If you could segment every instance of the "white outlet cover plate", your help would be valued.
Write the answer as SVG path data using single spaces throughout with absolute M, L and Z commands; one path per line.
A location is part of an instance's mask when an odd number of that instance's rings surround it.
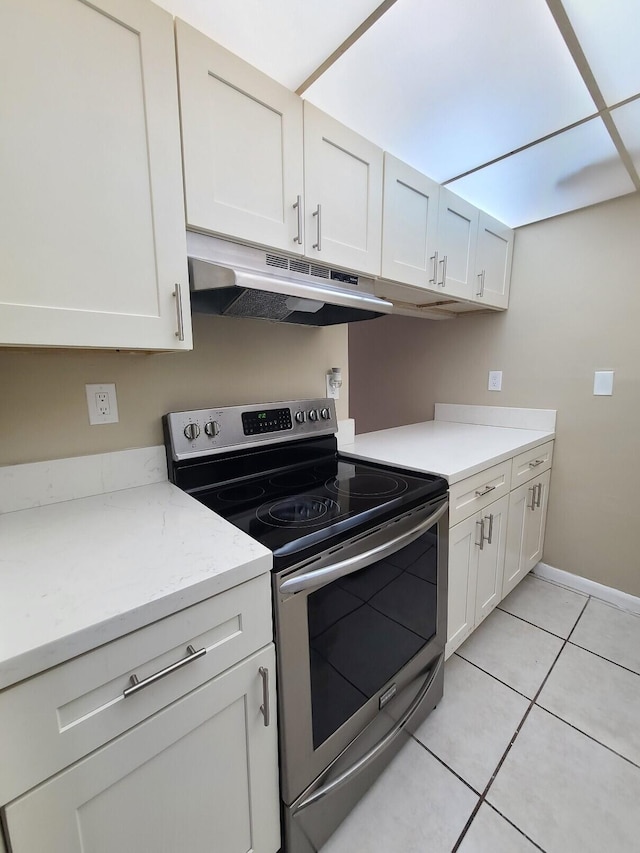
M 594 371 L 594 385 L 593 394 L 599 396 L 611 396 L 613 393 L 614 371 Z
M 118 423 L 119 419 L 115 384 L 87 384 L 85 386 L 89 417 L 89 423 L 92 425 L 112 423 Z M 108 412 L 102 413 L 99 409 L 98 396 L 102 394 L 106 394 L 107 398 Z
M 502 371 L 489 371 L 488 390 L 490 391 L 501 391 L 502 381 Z

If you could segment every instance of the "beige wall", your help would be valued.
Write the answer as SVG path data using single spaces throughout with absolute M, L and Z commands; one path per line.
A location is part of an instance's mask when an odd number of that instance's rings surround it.
M 517 230 L 510 307 L 506 314 L 468 316 L 449 323 L 394 317 L 350 327 L 350 410 L 359 432 L 432 418 L 434 402 L 446 402 L 558 409 L 557 436 L 544 558 L 548 564 L 640 596 L 640 547 L 636 541 L 639 513 L 636 499 L 640 469 L 640 196 L 636 194 Z M 610 368 L 616 371 L 613 397 L 593 397 L 593 371 Z M 503 392 L 487 391 L 488 370 L 503 370 Z
M 148 354 L 59 350 L 0 350 L 0 465 L 4 465 L 162 444 L 161 416 L 167 412 L 201 407 L 325 396 L 325 372 L 333 366 L 342 366 L 344 385 L 337 406 L 338 418 L 348 417 L 347 327 L 343 325 L 321 329 L 251 320 L 196 316 L 194 320 L 194 350 L 188 353 Z M 120 420 L 118 424 L 89 426 L 84 384 L 115 382 Z

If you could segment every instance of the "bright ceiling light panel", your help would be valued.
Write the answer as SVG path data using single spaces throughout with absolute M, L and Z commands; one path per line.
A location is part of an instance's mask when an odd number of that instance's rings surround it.
M 448 188 L 512 227 L 518 226 L 543 219 L 632 192 L 635 188 L 601 119 L 596 118 L 451 183 Z
M 640 174 L 640 99 L 612 111 L 611 115 L 621 136 L 622 140 L 632 159 L 636 169 Z
M 595 106 L 544 1 L 535 0 L 398 0 L 338 61 L 313 84 L 305 95 L 313 103 L 440 183 L 595 113 Z
M 269 0 L 154 0 L 158 4 L 292 90 L 297 89 L 318 66 L 378 7 L 380 0 Z

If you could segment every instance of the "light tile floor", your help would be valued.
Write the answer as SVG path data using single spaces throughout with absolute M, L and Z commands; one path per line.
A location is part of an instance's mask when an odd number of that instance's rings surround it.
M 497 853 L 640 853 L 640 617 L 530 575 L 512 592 L 446 663 L 444 698 L 321 851 L 324 853 Z

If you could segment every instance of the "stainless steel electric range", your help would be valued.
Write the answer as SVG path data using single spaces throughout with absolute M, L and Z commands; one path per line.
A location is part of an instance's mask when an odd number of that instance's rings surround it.
M 411 731 L 437 703 L 442 695 L 446 616 L 448 502 L 446 481 L 438 477 L 350 459 L 337 451 L 337 424 L 333 400 L 317 399 L 171 413 L 164 418 L 170 480 L 274 552 L 272 583 L 277 662 L 281 789 L 285 850 L 289 853 L 311 853 L 319 849 L 399 748 L 403 730 Z

